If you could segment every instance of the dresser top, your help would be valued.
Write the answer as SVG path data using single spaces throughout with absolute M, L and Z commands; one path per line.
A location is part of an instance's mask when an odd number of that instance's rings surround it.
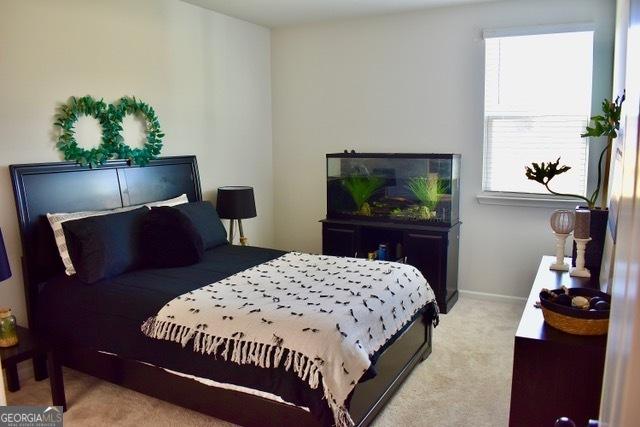
M 543 288 L 556 289 L 562 286 L 570 287 L 579 287 L 600 288 L 593 278 L 589 279 L 572 277 L 566 272 L 550 270 L 549 266 L 555 261 L 555 257 L 549 256 L 544 256 L 541 261 L 516 334 L 516 340 L 535 340 L 572 346 L 581 347 L 587 346 L 606 347 L 607 336 L 584 336 L 569 334 L 556 329 L 545 323 L 541 309 L 535 308 L 534 304 L 539 300 L 539 293 Z M 570 263 L 571 259 L 567 257 L 566 262 Z

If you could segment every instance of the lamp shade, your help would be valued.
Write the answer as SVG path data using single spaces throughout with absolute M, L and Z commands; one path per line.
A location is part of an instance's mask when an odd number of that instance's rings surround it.
M 6 250 L 1 230 L 0 231 L 0 281 L 6 280 L 11 277 L 11 272 L 10 267 L 8 261 Z
M 226 186 L 218 188 L 217 199 L 217 210 L 220 217 L 226 219 L 239 219 L 252 218 L 257 216 L 255 202 L 253 187 L 243 186 Z

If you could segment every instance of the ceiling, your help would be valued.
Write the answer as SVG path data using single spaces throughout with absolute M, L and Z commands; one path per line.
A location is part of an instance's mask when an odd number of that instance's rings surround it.
M 402 12 L 441 6 L 487 2 L 493 0 L 182 0 L 227 15 L 268 27 L 288 26 L 297 24 L 370 15 Z

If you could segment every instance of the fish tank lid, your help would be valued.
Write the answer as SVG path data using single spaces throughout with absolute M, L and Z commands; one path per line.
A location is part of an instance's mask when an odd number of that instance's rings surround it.
M 421 159 L 445 159 L 460 158 L 461 154 L 449 153 L 362 153 L 358 152 L 354 153 L 348 152 L 344 152 L 340 153 L 330 153 L 326 154 L 326 158 L 398 158 Z

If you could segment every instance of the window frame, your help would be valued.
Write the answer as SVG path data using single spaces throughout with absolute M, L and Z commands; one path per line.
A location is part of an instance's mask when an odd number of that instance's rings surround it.
M 576 198 L 569 198 L 548 193 L 531 193 L 521 192 L 491 191 L 485 189 L 485 182 L 487 162 L 486 163 L 488 144 L 488 127 L 486 111 L 486 95 L 483 88 L 483 105 L 482 109 L 483 119 L 483 125 L 481 183 L 481 192 L 475 196 L 480 204 L 550 208 L 570 208 L 580 204 L 580 200 Z M 483 83 L 486 84 L 486 62 L 486 45 L 484 41 L 489 38 L 495 38 L 519 36 L 528 36 L 577 32 L 593 32 L 592 85 L 590 111 L 593 109 L 594 89 L 596 62 L 596 51 L 595 47 L 596 39 L 596 25 L 592 22 L 567 23 L 566 24 L 511 27 L 492 29 L 484 29 L 482 33 L 483 39 Z M 591 141 L 587 141 L 586 156 L 586 193 L 590 192 Z

